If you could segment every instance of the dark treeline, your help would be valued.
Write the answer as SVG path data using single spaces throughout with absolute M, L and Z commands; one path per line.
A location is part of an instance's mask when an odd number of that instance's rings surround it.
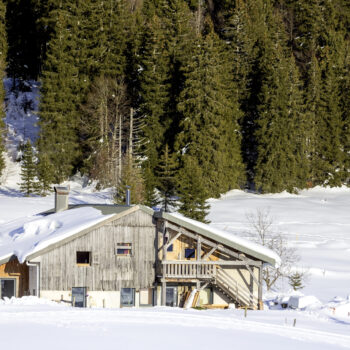
M 36 171 L 42 189 L 46 191 L 52 183 L 59 183 L 77 171 L 87 174 L 101 185 L 116 187 L 116 199 L 122 202 L 126 185 L 132 186 L 132 201 L 149 205 L 161 204 L 167 211 L 178 203 L 180 211 L 195 219 L 204 220 L 208 208 L 204 201 L 234 188 L 249 188 L 264 192 L 294 191 L 318 185 L 338 186 L 349 183 L 350 137 L 350 2 L 346 0 L 170 0 L 0 0 L 0 73 L 15 78 L 17 82 L 32 78 L 41 82 L 39 115 L 41 132 L 36 147 L 37 152 Z

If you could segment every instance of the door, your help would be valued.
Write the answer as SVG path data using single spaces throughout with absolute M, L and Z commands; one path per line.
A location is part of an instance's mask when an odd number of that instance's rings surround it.
M 72 290 L 72 300 L 73 306 L 78 307 L 86 307 L 86 287 L 73 287 Z
M 16 295 L 16 280 L 14 279 L 0 279 L 0 297 L 2 298 L 9 297 L 7 298 L 15 297 Z
M 166 290 L 166 306 L 170 306 L 173 307 L 177 306 L 177 288 L 175 287 L 167 287 Z

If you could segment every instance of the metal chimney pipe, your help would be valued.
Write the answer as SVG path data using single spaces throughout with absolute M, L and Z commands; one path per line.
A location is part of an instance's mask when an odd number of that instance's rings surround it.
M 130 206 L 130 200 L 131 196 L 130 198 L 131 195 L 130 190 L 130 186 L 126 186 L 126 205 L 129 206 Z
M 63 211 L 68 209 L 68 199 L 70 188 L 69 186 L 65 187 L 61 186 L 56 186 L 54 187 L 55 193 L 55 212 L 58 212 Z

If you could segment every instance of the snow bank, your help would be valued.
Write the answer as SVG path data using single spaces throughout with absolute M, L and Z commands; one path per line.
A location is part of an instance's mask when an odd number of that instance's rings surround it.
M 27 306 L 46 305 L 50 305 L 55 306 L 59 305 L 64 306 L 68 306 L 65 304 L 60 304 L 56 302 L 47 299 L 41 298 L 39 298 L 35 296 L 25 296 L 21 298 L 17 298 L 13 297 L 11 298 L 5 297 L 4 299 L 0 299 L 0 305 L 14 305 Z
M 297 309 L 302 309 L 321 306 L 321 302 L 314 296 L 310 295 L 312 296 L 292 296 L 289 298 L 288 305 L 290 308 Z
M 0 231 L 0 260 L 12 255 L 16 255 L 20 262 L 24 262 L 27 256 L 48 246 L 96 224 L 113 215 L 104 216 L 98 209 L 90 207 L 84 207 L 65 211 L 46 216 L 34 216 L 25 218 L 7 223 L 1 226 Z

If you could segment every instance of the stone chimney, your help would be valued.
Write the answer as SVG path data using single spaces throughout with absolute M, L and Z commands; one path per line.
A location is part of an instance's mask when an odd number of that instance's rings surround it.
M 55 193 L 55 212 L 60 212 L 68 209 L 68 200 L 70 188 L 68 185 L 67 187 L 61 186 L 56 186 L 54 187 Z

